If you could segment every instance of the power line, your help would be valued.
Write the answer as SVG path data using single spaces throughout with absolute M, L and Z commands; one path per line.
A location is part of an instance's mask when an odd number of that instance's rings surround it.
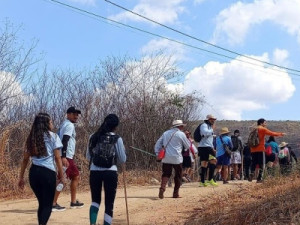
M 286 67 L 271 63 L 254 58 L 237 52 L 233 51 L 217 45 L 211 43 L 195 37 L 193 36 L 178 30 L 168 26 L 156 21 L 142 15 L 126 8 L 113 2 L 108 0 L 103 0 L 115 6 L 133 14 L 151 22 L 166 28 L 180 34 L 190 38 L 206 44 L 222 50 L 238 56 L 240 56 L 256 61 L 272 66 L 274 66 L 287 70 L 295 72 L 300 72 L 300 70 L 298 70 L 291 68 Z
M 222 57 L 229 59 L 234 60 L 261 68 L 263 66 L 253 63 L 254 62 L 244 61 L 244 60 L 223 54 L 212 51 L 205 49 L 189 44 L 170 38 L 154 33 L 126 24 L 105 17 L 88 11 L 59 1 L 55 0 L 47 0 L 56 3 L 69 8 L 83 15 L 90 16 L 88 17 L 95 18 L 93 17 L 99 18 L 103 20 L 109 21 L 116 24 L 144 33 L 157 37 L 168 40 L 172 42 L 192 48 L 198 50 L 202 51 Z M 279 68 L 267 68 L 274 71 L 283 73 L 282 69 L 285 69 L 282 67 L 274 64 L 274 66 Z M 265 63 L 271 65 L 271 64 L 254 58 L 247 56 L 241 55 L 239 55 L 244 57 L 261 63 Z M 300 76 L 300 74 L 289 72 L 289 74 L 297 76 Z

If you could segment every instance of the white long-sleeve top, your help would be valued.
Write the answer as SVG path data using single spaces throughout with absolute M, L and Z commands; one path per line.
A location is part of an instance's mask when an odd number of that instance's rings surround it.
M 176 127 L 175 128 L 171 128 L 170 130 L 165 131 L 162 135 L 157 141 L 155 145 L 155 154 L 158 155 L 159 151 L 162 147 L 163 146 L 165 147 L 166 151 L 165 157 L 162 159 L 162 163 L 175 164 L 179 164 L 183 162 L 182 151 L 184 149 L 189 149 L 190 145 L 190 142 L 182 131 Z

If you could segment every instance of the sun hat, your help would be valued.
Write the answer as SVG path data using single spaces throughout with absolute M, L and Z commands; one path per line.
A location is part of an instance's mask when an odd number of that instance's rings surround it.
M 231 133 L 230 132 L 227 127 L 223 127 L 221 130 L 220 135 L 225 134 Z
M 287 146 L 289 144 L 285 142 L 281 142 L 282 143 L 278 146 L 281 147 L 279 148 Z
M 216 120 L 218 119 L 211 114 L 209 114 L 206 116 L 206 120 Z
M 182 123 L 184 122 L 181 120 L 174 120 L 172 124 L 172 127 L 185 126 L 187 125 Z

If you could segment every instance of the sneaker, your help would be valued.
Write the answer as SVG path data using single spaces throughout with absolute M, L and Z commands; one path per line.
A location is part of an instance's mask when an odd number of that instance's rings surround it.
M 257 183 L 263 183 L 263 180 L 257 180 L 256 184 Z
M 218 186 L 218 184 L 212 179 L 208 181 L 207 182 L 207 183 L 213 186 Z
M 84 203 L 82 203 L 77 200 L 75 201 L 77 202 L 73 203 L 71 201 L 70 206 L 71 209 L 78 208 L 82 208 L 83 207 Z
M 199 187 L 207 187 L 208 186 L 207 182 L 204 183 L 200 182 Z
M 227 180 L 223 180 L 223 184 L 228 184 L 229 182 Z
M 59 211 L 65 211 L 66 209 L 67 208 L 63 207 L 56 203 L 56 205 L 53 205 L 52 208 L 52 212 Z

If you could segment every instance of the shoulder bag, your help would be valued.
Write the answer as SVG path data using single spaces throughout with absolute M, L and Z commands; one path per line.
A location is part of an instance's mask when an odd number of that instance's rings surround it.
M 222 144 L 225 151 L 225 153 L 230 159 L 231 157 L 231 152 L 233 151 L 230 150 L 228 145 L 223 142 L 222 136 L 220 136 L 220 139 Z
M 166 149 L 166 148 L 173 137 L 174 135 L 177 131 L 175 131 L 172 135 L 168 142 L 167 142 L 166 146 L 162 146 L 162 147 L 159 151 L 159 152 L 157 156 L 157 160 L 155 161 L 160 162 L 161 162 L 164 157 L 165 157 Z

